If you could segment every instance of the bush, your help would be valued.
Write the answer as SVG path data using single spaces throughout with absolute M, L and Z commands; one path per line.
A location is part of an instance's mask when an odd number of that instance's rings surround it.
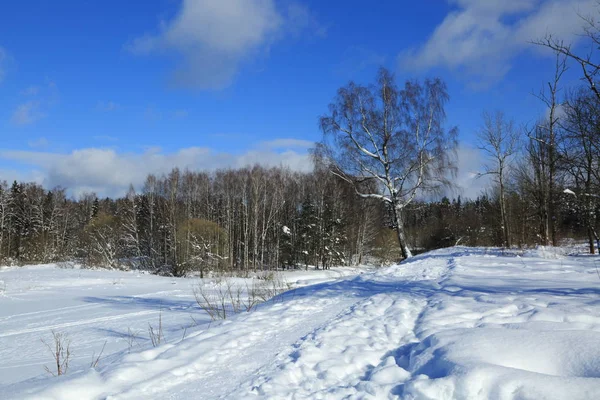
M 42 339 L 42 343 L 46 346 L 51 354 L 52 354 L 56 369 L 55 372 L 45 365 L 44 368 L 47 372 L 54 376 L 60 376 L 66 374 L 68 369 L 71 355 L 70 348 L 71 341 L 66 334 L 52 330 L 51 332 L 53 337 L 51 342 L 49 343 Z
M 252 285 L 237 283 L 232 279 L 227 278 L 216 281 L 213 288 L 208 288 L 203 282 L 199 282 L 193 289 L 194 295 L 197 303 L 203 311 L 207 313 L 212 321 L 217 320 L 226 319 L 231 315 L 244 311 L 249 312 L 255 309 L 258 304 L 265 302 L 276 297 L 290 288 L 284 281 L 279 274 L 274 274 L 269 276 L 270 279 L 252 279 Z

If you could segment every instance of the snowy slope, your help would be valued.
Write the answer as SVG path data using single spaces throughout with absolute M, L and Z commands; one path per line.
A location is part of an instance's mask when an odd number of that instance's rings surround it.
M 567 256 L 546 251 L 529 252 L 520 255 L 487 249 L 450 248 L 419 256 L 406 263 L 370 273 L 294 290 L 250 313 L 240 314 L 231 320 L 192 333 L 184 340 L 152 349 L 114 357 L 93 370 L 58 378 L 25 381 L 0 388 L 5 398 L 66 399 L 129 399 L 298 398 L 325 399 L 350 398 L 463 399 L 600 399 L 600 282 L 596 269 L 597 257 Z

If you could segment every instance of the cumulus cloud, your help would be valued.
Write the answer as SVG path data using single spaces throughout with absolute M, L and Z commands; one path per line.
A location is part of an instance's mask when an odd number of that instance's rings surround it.
M 282 9 L 280 3 L 273 0 L 184 0 L 174 19 L 161 23 L 160 34 L 138 37 L 126 47 L 135 54 L 174 53 L 184 60 L 171 75 L 172 83 L 177 86 L 204 89 L 221 89 L 230 85 L 242 64 L 261 51 L 266 51 L 274 43 L 284 37 L 286 33 L 297 34 L 305 28 L 315 29 L 316 21 L 307 8 L 297 3 L 287 1 L 287 7 Z
M 102 196 L 116 196 L 125 193 L 130 183 L 138 186 L 142 184 L 148 174 L 159 174 L 167 173 L 173 168 L 197 170 L 215 170 L 221 168 L 239 168 L 250 165 L 278 166 L 282 165 L 298 171 L 308 171 L 313 168 L 307 152 L 288 149 L 281 151 L 276 151 L 268 145 L 260 144 L 256 148 L 241 154 L 218 152 L 208 148 L 198 147 L 185 148 L 173 153 L 164 152 L 157 148 L 150 148 L 142 153 L 124 153 L 110 148 L 88 148 L 75 150 L 67 154 L 37 151 L 0 150 L 0 160 L 12 161 L 24 166 L 44 177 L 40 180 L 47 187 L 61 186 L 66 187 L 75 195 L 87 191 L 93 191 Z
M 577 42 L 582 25 L 581 15 L 593 15 L 597 12 L 598 4 L 595 0 L 447 0 L 455 7 L 435 29 L 425 44 L 417 49 L 411 49 L 399 55 L 400 66 L 410 70 L 424 70 L 435 67 L 444 67 L 465 73 L 474 80 L 473 85 L 489 84 L 502 78 L 511 68 L 514 57 L 525 50 L 534 48 L 530 42 L 551 34 L 573 43 Z

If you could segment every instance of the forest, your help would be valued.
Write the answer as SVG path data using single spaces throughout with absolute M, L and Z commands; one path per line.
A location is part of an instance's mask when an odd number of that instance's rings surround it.
M 477 134 L 479 149 L 484 157 L 478 177 L 490 179 L 490 187 L 475 198 L 462 198 L 452 181 L 456 173 L 457 127 L 446 127 L 445 105 L 450 98 L 444 82 L 438 79 L 420 81 L 410 80 L 399 86 L 394 75 L 382 67 L 372 85 L 351 83 L 339 89 L 325 114 L 318 119 L 324 138 L 312 149 L 313 172 L 301 173 L 282 167 L 268 168 L 257 165 L 238 169 L 207 171 L 174 170 L 161 176 L 149 175 L 141 187 L 131 186 L 127 194 L 119 198 L 100 198 L 92 192 L 73 198 L 65 187 L 47 188 L 33 182 L 0 182 L 0 263 L 7 264 L 70 262 L 113 268 L 139 268 L 157 273 L 178 276 L 230 271 L 243 274 L 252 271 L 314 266 L 325 269 L 338 265 L 396 262 L 417 252 L 454 245 L 518 247 L 559 244 L 564 239 L 586 240 L 593 255 L 597 250 L 600 203 L 600 95 L 595 84 L 600 68 L 590 55 L 577 55 L 569 47 L 549 36 L 536 44 L 555 51 L 555 72 L 535 95 L 548 111 L 529 126 L 519 126 L 501 111 L 483 112 Z M 582 84 L 578 87 L 563 88 L 561 79 L 571 64 L 582 68 Z M 585 32 L 590 43 L 599 43 L 598 30 L 591 20 Z
M 99 199 L 94 193 L 71 199 L 63 187 L 47 190 L 35 183 L 0 183 L 0 257 L 3 264 L 23 264 L 74 261 L 91 266 L 142 268 L 153 272 L 181 276 L 193 271 L 202 274 L 208 271 L 233 271 L 244 272 L 315 265 L 322 268 L 368 262 L 387 263 L 399 261 L 401 257 L 390 208 L 375 199 L 363 199 L 356 195 L 350 184 L 319 166 L 311 173 L 294 172 L 287 169 L 255 166 L 241 169 L 217 171 L 213 173 L 174 170 L 164 176 L 148 176 L 139 193 L 132 187 L 125 197 Z M 600 203 L 596 196 L 571 195 L 597 189 L 597 179 L 580 180 L 581 171 L 574 167 L 557 169 L 557 182 L 550 188 L 546 166 L 532 164 L 541 160 L 533 149 L 541 143 L 532 140 L 523 162 L 531 163 L 527 171 L 540 171 L 539 176 L 518 170 L 508 178 L 505 201 L 508 238 L 512 246 L 527 246 L 557 243 L 564 238 L 592 238 L 590 246 L 594 245 Z M 454 245 L 483 246 L 505 246 L 498 185 L 475 199 L 443 198 L 435 201 L 416 200 L 407 206 L 404 219 L 410 249 L 421 251 Z M 600 159 L 600 152 L 594 155 L 594 160 Z

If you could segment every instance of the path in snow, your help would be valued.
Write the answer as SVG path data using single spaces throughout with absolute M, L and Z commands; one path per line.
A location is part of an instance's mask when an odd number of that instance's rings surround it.
M 245 398 L 249 393 L 268 398 L 309 398 L 318 399 L 362 397 L 383 398 L 394 394 L 398 385 L 410 378 L 410 373 L 398 367 L 397 348 L 416 341 L 414 331 L 416 323 L 427 302 L 427 298 L 438 287 L 437 283 L 448 271 L 448 261 L 440 258 L 435 260 L 420 260 L 387 269 L 379 273 L 359 277 L 345 285 L 344 290 L 364 298 L 326 325 L 315 330 L 278 357 L 277 363 L 269 365 L 257 372 L 258 376 L 230 393 L 227 398 Z

